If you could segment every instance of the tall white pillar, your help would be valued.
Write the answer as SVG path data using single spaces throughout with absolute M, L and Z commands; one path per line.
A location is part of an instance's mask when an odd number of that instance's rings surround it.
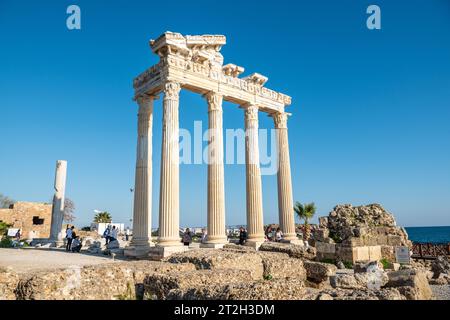
M 167 82 L 164 87 L 163 114 L 163 127 L 162 140 L 161 163 L 160 191 L 159 222 L 159 231 L 158 246 L 161 247 L 181 246 L 181 240 L 179 234 L 179 113 L 179 100 L 180 84 L 173 82 Z
M 249 105 L 245 107 L 246 149 L 246 185 L 247 219 L 248 244 L 258 247 L 260 243 L 264 242 L 263 210 L 262 199 L 262 190 L 259 155 L 258 130 L 258 107 L 254 105 Z
M 152 192 L 152 138 L 153 116 L 153 102 L 156 97 L 149 95 L 144 95 L 137 98 L 137 102 L 139 106 L 138 119 L 138 133 L 136 161 L 133 220 L 133 237 L 129 247 L 126 247 L 125 254 L 131 256 L 140 256 L 148 253 L 149 247 L 152 245 L 151 240 L 151 224 Z
M 62 230 L 62 226 L 64 215 L 65 189 L 66 184 L 67 168 L 67 161 L 63 160 L 58 160 L 56 163 L 56 168 L 54 186 L 55 191 L 53 199 L 52 213 L 52 217 L 50 233 L 50 240 L 55 241 L 62 241 L 60 234 Z
M 225 219 L 225 205 L 224 182 L 223 145 L 222 100 L 222 96 L 214 92 L 206 94 L 208 105 L 209 142 L 208 149 L 208 161 L 207 208 L 208 212 L 207 219 L 207 230 L 208 232 L 206 244 L 202 244 L 203 247 L 220 247 L 227 242 Z
M 272 114 L 276 130 L 277 144 L 278 174 L 277 172 L 278 194 L 279 218 L 281 229 L 284 235 L 284 239 L 293 242 L 299 239 L 296 237 L 293 203 L 291 175 L 289 149 L 287 125 L 287 113 L 279 112 Z

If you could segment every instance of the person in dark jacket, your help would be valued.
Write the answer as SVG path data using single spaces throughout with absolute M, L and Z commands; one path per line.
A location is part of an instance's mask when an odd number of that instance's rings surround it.
M 239 243 L 240 245 L 244 245 L 247 239 L 247 231 L 242 227 L 240 228 L 239 239 Z

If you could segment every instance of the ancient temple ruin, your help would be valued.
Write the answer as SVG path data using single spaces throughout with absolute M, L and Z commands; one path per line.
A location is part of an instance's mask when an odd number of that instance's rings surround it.
M 261 177 L 260 171 L 258 137 L 258 115 L 263 112 L 273 118 L 277 134 L 278 172 L 278 200 L 280 225 L 287 241 L 293 242 L 297 241 L 294 222 L 287 124 L 288 113 L 285 112 L 285 107 L 291 104 L 291 97 L 264 87 L 268 78 L 256 72 L 241 78 L 244 68 L 231 63 L 223 65 L 224 59 L 220 51 L 226 40 L 224 35 L 182 35 L 178 33 L 166 32 L 156 39 L 150 41 L 151 50 L 160 57 L 160 61 L 139 75 L 134 79 L 135 101 L 139 104 L 138 121 L 138 133 L 133 226 L 133 241 L 126 251 L 126 255 L 139 255 L 148 253 L 151 243 L 151 206 L 153 101 L 163 94 L 163 114 L 159 214 L 159 234 L 156 250 L 163 256 L 182 250 L 179 235 L 179 124 L 178 114 L 180 89 L 184 89 L 201 94 L 208 103 L 208 121 L 210 133 L 207 193 L 207 221 L 208 237 L 206 246 L 215 248 L 223 246 L 227 241 L 225 230 L 225 206 L 222 121 L 222 104 L 224 100 L 234 103 L 244 110 L 246 137 L 246 187 L 248 244 L 256 247 L 264 241 Z

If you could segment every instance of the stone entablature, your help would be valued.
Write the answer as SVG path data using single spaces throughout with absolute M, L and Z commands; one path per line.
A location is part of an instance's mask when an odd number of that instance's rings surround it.
M 12 228 L 21 228 L 21 233 L 23 238 L 46 238 L 50 236 L 50 229 L 52 217 L 52 204 L 29 202 L 17 202 L 8 209 L 0 209 L 0 221 L 13 225 Z
M 164 83 L 171 81 L 179 83 L 190 90 L 203 94 L 209 91 L 214 91 L 223 96 L 225 100 L 241 105 L 249 103 L 258 105 L 261 110 L 269 113 L 278 112 L 284 112 L 284 107 L 291 104 L 291 97 L 264 87 L 268 77 L 255 73 L 243 78 L 238 78 L 245 68 L 230 64 L 223 66 L 223 58 L 219 51 L 221 46 L 225 44 L 225 36 L 183 36 L 177 33 L 166 32 L 156 40 L 150 42 L 153 51 L 160 56 L 160 62 L 145 71 L 134 79 L 135 99 L 143 93 L 156 95 L 162 91 Z

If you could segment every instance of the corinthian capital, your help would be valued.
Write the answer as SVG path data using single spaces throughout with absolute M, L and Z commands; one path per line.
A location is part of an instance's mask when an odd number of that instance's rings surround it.
M 139 113 L 142 114 L 146 113 L 150 113 L 154 110 L 152 110 L 153 106 L 153 100 L 158 98 L 152 95 L 143 94 L 136 98 L 136 100 L 139 106 Z
M 245 107 L 245 117 L 247 121 L 258 121 L 258 107 L 255 105 L 249 105 Z
M 220 111 L 222 110 L 222 106 L 223 96 L 215 92 L 212 91 L 205 94 L 208 104 L 208 111 Z
M 179 83 L 173 82 L 166 82 L 164 86 L 164 99 L 178 100 L 179 98 L 179 94 L 181 87 Z
M 273 114 L 272 115 L 272 116 L 274 120 L 275 128 L 279 129 L 286 128 L 287 128 L 287 120 L 288 114 L 284 112 L 278 112 Z

